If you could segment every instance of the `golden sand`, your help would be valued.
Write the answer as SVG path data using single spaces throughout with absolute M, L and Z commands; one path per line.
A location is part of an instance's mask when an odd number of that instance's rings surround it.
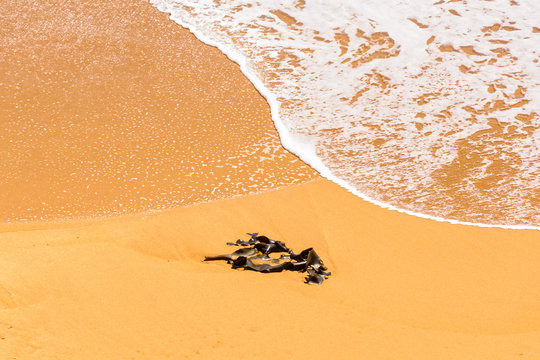
M 5 223 L 0 226 L 0 359 L 7 359 L 293 359 L 540 359 L 540 233 L 536 231 L 491 229 L 436 222 L 382 209 L 359 199 L 333 183 L 320 179 L 257 194 L 186 206 L 157 213 L 94 220 L 57 223 Z M 230 251 L 224 243 L 243 237 L 245 232 L 259 232 L 285 243 L 296 251 L 313 245 L 333 274 L 322 286 L 305 286 L 302 274 L 290 272 L 271 274 L 234 270 L 224 263 L 203 263 L 204 256 Z M 261 117 L 259 133 L 277 140 L 266 105 L 252 87 L 247 97 Z M 274 171 L 278 182 L 282 164 L 291 164 L 295 181 L 309 178 L 310 171 L 298 161 L 275 162 L 275 170 L 263 163 L 264 171 Z M 132 3 L 130 14 L 140 13 L 142 18 L 159 17 L 161 26 L 167 22 L 146 3 Z M 211 67 L 191 78 L 207 94 L 213 86 L 202 80 L 211 77 Z M 186 30 L 173 30 L 196 51 L 212 51 L 190 38 Z M 238 70 L 214 51 L 211 65 Z M 0 194 L 25 190 L 25 185 L 1 188 Z M 208 120 L 215 116 L 214 107 L 200 107 Z M 239 142 L 223 144 L 224 151 L 237 152 Z M 199 148 L 179 147 L 187 159 Z M 237 173 L 231 175 L 231 182 L 240 183 L 246 179 Z M 14 211 L 10 202 L 2 201 L 1 211 Z M 203 193 L 208 189 L 201 181 L 193 191 Z M 124 192 L 112 187 L 110 200 Z M 239 135 L 250 136 L 251 130 L 246 127 Z M 156 156 L 153 149 L 145 149 L 147 156 Z M 71 107 L 59 112 L 68 118 Z M 207 139 L 220 141 L 214 132 Z M 88 182 L 77 178 L 81 186 Z M 224 95 L 234 99 L 234 92 Z M 210 166 L 204 171 L 218 171 Z
M 2 2 L 1 9 L 3 32 L 0 37 L 0 70 L 0 116 L 2 123 L 0 134 L 0 222 L 52 220 L 108 216 L 167 208 L 274 188 L 312 179 L 316 174 L 280 146 L 279 139 L 268 116 L 269 106 L 234 64 L 216 49 L 200 42 L 146 2 L 117 0 L 98 3 L 80 0 L 66 5 L 63 1 Z
M 156 214 L 81 223 L 9 229 L 0 234 L 0 353 L 19 359 L 177 359 L 181 358 L 226 359 L 292 358 L 301 359 L 538 359 L 540 352 L 540 270 L 538 264 L 540 237 L 537 231 L 491 229 L 440 223 L 386 210 L 362 201 L 329 181 L 321 180 L 276 191 L 191 206 Z M 203 256 L 228 251 L 225 242 L 243 237 L 246 231 L 257 231 L 279 240 L 297 250 L 313 245 L 334 274 L 320 286 L 305 286 L 299 273 L 264 274 L 230 269 L 226 263 L 202 263 Z

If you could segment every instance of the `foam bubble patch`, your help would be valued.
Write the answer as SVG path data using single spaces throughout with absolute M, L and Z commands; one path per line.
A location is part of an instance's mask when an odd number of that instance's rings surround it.
M 170 13 L 173 20 L 188 28 L 201 40 L 217 47 L 240 65 L 243 71 L 268 101 L 283 145 L 328 178 L 363 198 L 388 208 L 434 219 L 468 224 L 517 228 L 538 228 L 540 217 L 537 200 L 540 195 L 539 133 L 540 117 L 540 29 L 536 21 L 540 15 L 540 4 L 534 0 L 458 1 L 420 1 L 412 5 L 406 1 L 269 1 L 151 0 L 160 10 Z

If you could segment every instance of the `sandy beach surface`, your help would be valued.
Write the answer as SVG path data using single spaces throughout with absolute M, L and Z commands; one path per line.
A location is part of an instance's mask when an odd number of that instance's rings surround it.
M 532 230 L 511 230 L 455 225 L 415 217 L 371 205 L 321 177 L 279 147 L 266 104 L 245 79 L 232 85 L 244 87 L 244 97 L 259 117 L 258 137 L 273 139 L 275 157 L 267 162 L 244 158 L 245 171 L 224 174 L 232 184 L 261 184 L 262 193 L 225 191 L 216 199 L 152 213 L 143 213 L 97 219 L 0 223 L 0 359 L 351 359 L 540 359 L 540 232 Z M 245 237 L 245 232 L 258 232 L 284 242 L 295 251 L 314 246 L 333 275 L 320 286 L 305 285 L 302 274 L 291 272 L 267 274 L 231 269 L 226 263 L 203 263 L 203 257 L 231 251 L 224 243 Z M 239 69 L 214 49 L 202 45 L 145 2 L 132 2 L 129 13 L 142 16 L 159 29 L 162 38 L 183 33 L 184 50 L 193 44 L 202 52 L 208 51 L 210 62 L 227 68 L 229 78 L 242 79 Z M 65 186 L 50 179 L 34 185 L 25 182 L 29 198 L 55 184 L 50 206 L 36 206 L 33 212 L 20 212 L 20 207 L 1 204 L 4 218 L 23 216 L 53 219 L 65 213 L 46 210 L 66 202 L 66 214 L 75 209 L 77 215 L 93 214 L 75 206 L 77 191 L 58 198 Z M 86 202 L 100 215 L 122 213 L 113 201 L 118 196 L 140 200 L 137 186 L 127 191 L 121 181 L 111 183 L 102 204 L 94 192 L 84 193 L 84 178 L 76 181 Z M 254 128 L 237 126 L 238 139 L 220 143 L 220 149 L 232 155 L 241 148 L 242 136 L 251 136 Z M 197 94 L 190 93 L 191 85 L 182 88 L 192 100 L 203 96 L 214 88 L 208 72 L 197 86 Z M 190 144 L 176 145 L 174 158 L 201 164 L 201 160 L 193 160 L 193 151 L 203 151 Z M 190 191 L 203 199 L 213 187 L 198 178 L 190 179 Z M 218 118 L 219 107 L 197 107 L 205 119 Z M 200 166 L 200 176 L 228 171 L 214 165 Z M 3 181 L 3 193 L 15 198 L 16 182 Z M 121 163 L 135 142 L 129 142 L 114 161 Z M 42 166 L 42 159 L 38 157 L 24 166 Z M 206 137 L 221 142 L 221 134 L 209 132 Z M 54 144 L 41 139 L 37 143 L 54 150 Z M 139 87 L 154 82 L 141 75 Z M 97 119 L 109 107 L 105 106 L 94 113 Z M 42 104 L 55 105 L 57 100 L 41 99 Z M 115 82 L 119 90 L 130 83 Z M 145 155 L 138 160 L 152 165 Z M 250 177 L 259 168 L 261 177 Z M 151 176 L 140 183 L 154 183 Z M 87 172 L 84 162 L 77 166 Z M 237 118 L 232 110 L 229 118 Z
M 2 72 L 0 91 L 0 117 L 3 121 L 0 133 L 0 201 L 0 222 L 56 220 L 110 216 L 174 207 L 275 188 L 312 179 L 316 173 L 282 148 L 270 117 L 268 105 L 234 63 L 218 50 L 199 41 L 145 1 L 109 1 L 98 4 L 92 1 L 78 0 L 67 6 L 61 1 L 3 2 L 0 7 L 0 16 L 7 30 L 0 35 L 0 68 Z
M 0 236 L 0 352 L 8 359 L 177 359 L 181 358 L 238 359 L 288 358 L 297 359 L 351 358 L 382 359 L 538 359 L 540 355 L 540 271 L 538 265 L 540 244 L 538 232 L 481 228 L 440 223 L 386 210 L 362 201 L 329 181 L 320 180 L 275 191 L 186 207 L 157 214 L 62 225 L 5 226 Z M 202 257 L 229 251 L 225 243 L 243 236 L 246 231 L 256 231 L 286 242 L 293 250 L 313 246 L 334 274 L 320 286 L 306 286 L 300 273 L 263 274 L 231 269 L 224 263 L 202 263 Z

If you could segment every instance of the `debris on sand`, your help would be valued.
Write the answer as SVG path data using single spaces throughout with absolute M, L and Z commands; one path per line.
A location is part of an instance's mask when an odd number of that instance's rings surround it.
M 215 256 L 205 257 L 204 261 L 210 261 L 223 260 L 232 265 L 233 269 L 240 268 L 265 273 L 280 272 L 286 270 L 290 271 L 307 272 L 305 283 L 310 284 L 320 284 L 332 274 L 327 270 L 322 261 L 313 248 L 308 248 L 297 254 L 292 251 L 282 242 L 270 239 L 263 235 L 259 236 L 258 233 L 248 233 L 250 237 L 249 241 L 238 240 L 233 243 L 230 242 L 226 245 L 233 246 L 241 246 L 242 248 L 233 252 L 234 253 Z M 273 253 L 281 254 L 279 258 L 269 256 Z

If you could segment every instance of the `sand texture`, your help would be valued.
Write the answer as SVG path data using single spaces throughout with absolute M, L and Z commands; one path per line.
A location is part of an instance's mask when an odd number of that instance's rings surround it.
M 0 33 L 0 66 L 2 77 L 0 84 L 0 159 L 0 222 L 55 220 L 107 216 L 168 208 L 284 186 L 313 178 L 316 173 L 282 148 L 270 117 L 268 105 L 234 63 L 216 49 L 203 44 L 144 0 L 99 2 L 78 0 L 66 6 L 63 1 L 1 2 L 0 17 L 7 31 Z
M 187 207 L 157 214 L 94 222 L 12 229 L 5 227 L 0 235 L 0 352 L 8 359 L 178 359 L 182 358 L 237 359 L 289 358 L 294 359 L 355 358 L 378 359 L 538 359 L 540 355 L 540 271 L 538 264 L 540 237 L 537 231 L 489 229 L 440 223 L 385 210 L 364 202 L 328 181 L 319 180 L 276 191 Z M 224 243 L 242 237 L 245 231 L 257 231 L 283 241 L 295 249 L 314 246 L 334 275 L 320 286 L 303 285 L 301 273 L 264 274 L 230 269 L 225 263 L 202 263 L 203 256 L 229 250 Z
M 107 30 L 103 38 L 117 38 L 117 44 L 147 44 L 145 52 L 129 46 L 133 67 L 121 68 L 129 60 L 93 63 L 125 54 L 124 47 L 88 47 L 64 49 L 67 57 L 87 54 L 89 72 L 74 79 L 63 71 L 82 71 L 87 67 L 61 65 L 66 58 L 47 48 L 72 41 L 63 35 L 47 43 L 66 24 L 83 24 L 77 16 L 58 18 L 54 2 L 35 2 L 32 6 L 9 0 L 0 6 L 2 19 L 22 21 L 47 39 L 24 37 L 29 27 L 16 26 L 1 37 L 12 49 L 0 54 L 4 78 L 0 91 L 2 127 L 0 134 L 0 174 L 0 223 L 0 359 L 37 360 L 94 359 L 333 359 L 446 360 L 540 359 L 540 232 L 531 230 L 508 230 L 455 225 L 427 220 L 384 209 L 364 201 L 323 178 L 280 147 L 266 103 L 234 65 L 216 50 L 203 45 L 145 2 L 72 2 L 66 13 L 86 14 L 93 27 L 73 27 L 92 35 Z M 333 275 L 320 286 L 304 285 L 302 274 L 291 272 L 265 274 L 231 269 L 226 263 L 203 263 L 204 256 L 230 252 L 224 243 L 245 237 L 245 232 L 257 232 L 282 241 L 296 251 L 314 246 Z M 115 32 L 100 24 L 105 15 L 122 20 L 121 12 L 137 21 L 118 25 Z M 157 34 L 123 43 L 124 36 L 146 30 Z M 164 99 L 148 119 L 137 113 Z M 108 109 L 118 109 L 115 128 L 109 128 Z M 75 114 L 88 119 L 88 135 L 80 122 L 69 120 Z M 183 97 L 199 102 L 191 108 L 174 102 Z M 182 48 L 175 54 L 164 54 L 175 47 L 167 41 L 181 41 Z M 213 93 L 217 80 L 231 87 Z M 156 212 L 136 213 L 185 204 L 191 205 Z M 189 130 L 176 138 L 169 135 L 184 126 Z M 46 82 L 41 76 L 44 69 L 55 69 Z M 69 101 L 73 94 L 85 94 L 82 102 Z M 174 72 L 164 66 L 184 60 Z M 123 81 L 136 72 L 139 82 Z M 173 167 L 184 162 L 191 172 Z M 145 126 L 130 128 L 126 119 Z M 15 14 L 26 6 L 27 18 Z M 72 147 L 59 148 L 62 139 Z M 143 97 L 147 88 L 157 92 Z M 100 91 L 111 91 L 102 100 Z M 218 103 L 232 103 L 224 110 Z M 84 216 L 101 218 L 74 220 Z M 129 130 L 133 137 L 120 136 Z M 108 70 L 106 76 L 95 69 Z

